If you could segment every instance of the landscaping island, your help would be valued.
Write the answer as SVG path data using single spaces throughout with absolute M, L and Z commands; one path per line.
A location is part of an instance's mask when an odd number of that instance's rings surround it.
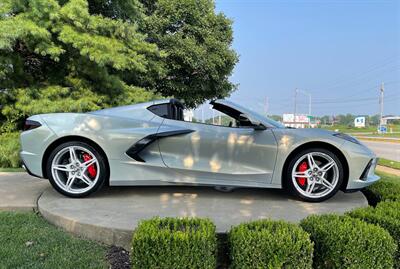
M 132 239 L 132 250 L 119 248 L 76 237 L 65 232 L 48 223 L 37 213 L 0 212 L 0 256 L 1 266 L 5 268 L 27 267 L 32 268 L 116 268 L 143 268 L 143 264 L 151 268 L 233 268 L 283 268 L 292 264 L 302 264 L 302 268 L 319 268 L 334 267 L 339 264 L 352 264 L 357 268 L 390 268 L 399 264 L 398 246 L 400 242 L 400 214 L 400 187 L 400 181 L 398 177 L 380 173 L 382 180 L 365 190 L 370 204 L 378 206 L 356 209 L 341 215 L 313 215 L 296 224 L 283 221 L 263 220 L 249 222 L 233 226 L 225 236 L 217 235 L 213 222 L 207 219 L 195 218 L 154 218 L 140 223 Z M 337 255 L 337 249 L 342 249 L 341 255 Z M 324 233 L 334 228 L 335 232 Z M 131 254 L 130 262 L 128 250 Z

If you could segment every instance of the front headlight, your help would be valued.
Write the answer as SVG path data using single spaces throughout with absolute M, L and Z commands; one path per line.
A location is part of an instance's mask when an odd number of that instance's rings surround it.
M 336 134 L 332 134 L 335 136 L 346 140 L 357 144 L 361 144 L 357 139 L 349 135 L 342 133 L 334 133 Z

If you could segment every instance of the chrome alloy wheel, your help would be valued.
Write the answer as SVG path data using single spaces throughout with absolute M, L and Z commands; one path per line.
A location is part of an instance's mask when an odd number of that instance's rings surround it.
M 339 170 L 338 165 L 333 158 L 326 154 L 321 152 L 310 152 L 300 157 L 292 168 L 292 182 L 297 191 L 308 198 L 320 198 L 326 196 L 333 191 L 338 183 L 339 177 Z
M 53 159 L 51 167 L 52 176 L 56 184 L 63 190 L 69 193 L 75 194 L 79 194 L 87 192 L 95 186 L 101 172 L 98 160 L 90 150 L 80 146 L 68 146 L 58 152 Z

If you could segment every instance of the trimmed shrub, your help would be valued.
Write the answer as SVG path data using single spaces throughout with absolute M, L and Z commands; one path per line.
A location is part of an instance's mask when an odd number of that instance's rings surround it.
M 301 227 L 311 235 L 311 240 L 315 243 L 314 250 L 314 260 L 313 264 L 315 268 L 392 268 L 394 263 L 394 257 L 397 247 L 395 241 L 385 229 L 348 216 L 341 216 L 329 214 L 327 215 L 312 215 L 301 221 Z
M 387 230 L 396 242 L 398 247 L 395 259 L 395 267 L 400 269 L 400 255 L 399 251 L 400 243 L 400 201 L 395 202 L 382 202 L 378 204 L 376 208 L 371 207 L 361 208 L 355 210 L 348 213 L 349 216 L 360 219 L 366 222 L 378 225 Z
M 228 235 L 230 247 L 231 268 L 312 268 L 312 261 L 313 245 L 308 234 L 297 225 L 288 223 L 283 221 L 260 220 L 255 222 L 244 223 L 232 228 Z
M 375 204 L 382 201 L 393 201 L 400 200 L 400 184 L 391 181 L 385 180 L 380 180 L 366 189 L 367 193 L 367 195 L 375 202 L 372 204 Z
M 132 268 L 195 268 L 216 268 L 217 239 L 216 236 L 215 226 L 210 220 L 197 218 L 159 218 L 157 217 L 149 220 L 142 221 L 134 232 L 133 236 L 131 256 L 132 260 Z
M 10 168 L 8 167 L 16 168 L 21 166 L 21 163 L 19 155 L 20 146 L 19 139 L 19 135 L 18 131 L 13 133 L 4 133 L 0 135 L 0 167 L 3 168 Z

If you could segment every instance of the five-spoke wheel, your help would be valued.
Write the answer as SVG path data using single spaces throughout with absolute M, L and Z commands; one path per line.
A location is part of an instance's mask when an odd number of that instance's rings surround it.
M 286 178 L 289 189 L 297 196 L 304 200 L 316 202 L 322 201 L 327 199 L 334 195 L 338 190 L 343 180 L 343 168 L 341 162 L 335 154 L 325 149 L 319 149 L 310 149 L 300 152 L 291 160 L 289 164 Z
M 82 197 L 86 196 L 100 188 L 104 183 L 108 174 L 104 159 L 98 151 L 94 147 L 82 142 L 67 142 L 55 148 L 49 157 L 47 164 L 47 172 L 50 181 L 57 191 L 71 197 Z

